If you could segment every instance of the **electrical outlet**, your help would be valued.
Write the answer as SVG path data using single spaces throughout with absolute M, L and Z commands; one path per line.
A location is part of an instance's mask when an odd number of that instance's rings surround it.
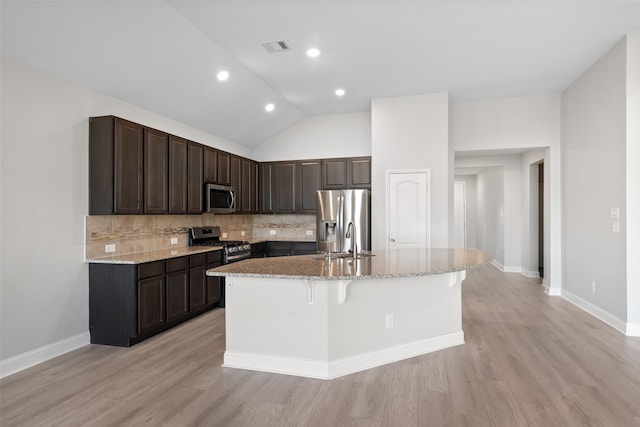
M 596 282 L 594 281 L 591 282 L 592 293 L 595 293 L 596 289 Z
M 618 219 L 620 218 L 619 213 L 619 208 L 610 208 L 610 219 Z
M 170 244 L 173 245 L 177 245 L 178 243 L 178 238 L 174 237 L 173 236 L 170 240 Z
M 269 231 L 269 235 L 274 235 L 278 234 L 276 232 L 276 230 L 272 230 L 274 229 L 270 230 Z
M 225 232 L 222 233 L 222 238 L 225 239 L 227 238 L 227 233 Z
M 105 246 L 105 253 L 112 253 L 116 251 L 116 245 L 114 244 L 108 244 L 106 245 Z
M 313 230 L 306 230 L 306 236 L 312 236 L 313 234 Z
M 613 221 L 612 222 L 612 232 L 619 233 L 620 231 L 620 225 L 619 221 L 615 220 Z
M 394 326 L 394 315 L 392 314 L 387 314 L 386 317 L 386 328 L 389 329 L 393 328 Z
M 246 233 L 243 229 L 240 233 L 241 237 L 243 237 L 247 234 Z

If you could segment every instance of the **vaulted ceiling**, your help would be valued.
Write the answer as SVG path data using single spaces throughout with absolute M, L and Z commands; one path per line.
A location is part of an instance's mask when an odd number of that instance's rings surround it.
M 565 88 L 627 33 L 640 30 L 640 1 L 593 1 L 329 1 L 191 1 L 187 0 L 165 1 L 1 1 L 1 46 L 3 55 L 245 146 L 255 147 L 305 116 L 370 110 L 371 98 L 449 91 L 452 102 L 559 92 Z M 289 51 L 269 53 L 261 44 L 284 40 L 292 47 Z M 314 59 L 304 54 L 309 47 L 317 47 L 322 53 Z M 229 71 L 229 79 L 221 83 L 215 78 L 220 69 Z M 343 87 L 345 95 L 338 98 L 333 91 Z M 273 112 L 264 111 L 267 103 L 274 103 Z

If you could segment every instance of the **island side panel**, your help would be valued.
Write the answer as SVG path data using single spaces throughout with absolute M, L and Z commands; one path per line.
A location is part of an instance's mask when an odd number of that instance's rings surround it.
M 346 281 L 307 281 L 295 279 L 276 279 L 227 277 L 227 305 L 226 312 L 227 344 L 224 366 L 328 379 L 463 343 L 460 282 L 465 277 L 463 271 L 439 275 Z M 387 314 L 393 314 L 393 327 L 387 328 Z
M 329 316 L 329 377 L 335 377 L 465 343 L 462 328 L 461 297 L 461 284 L 465 271 L 444 274 L 388 279 L 355 280 L 348 286 L 345 303 L 339 304 L 339 288 L 331 286 L 328 300 Z
M 223 366 L 322 378 L 326 378 L 327 344 L 328 340 L 327 299 L 327 287 L 314 283 L 307 284 L 302 280 L 226 277 L 226 348 Z M 309 287 L 312 287 L 313 301 L 309 303 Z

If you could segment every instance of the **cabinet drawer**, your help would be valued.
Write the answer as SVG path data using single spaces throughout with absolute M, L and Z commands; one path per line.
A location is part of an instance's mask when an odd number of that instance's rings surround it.
M 207 254 L 205 253 L 201 253 L 203 254 L 191 255 L 189 260 L 190 262 L 190 267 L 201 266 L 205 265 L 206 264 Z
M 139 279 L 144 279 L 156 276 L 165 274 L 165 261 L 155 261 L 153 262 L 145 263 L 139 265 L 138 273 Z
M 167 273 L 175 272 L 176 271 L 188 269 L 189 265 L 189 261 L 188 257 L 179 257 L 181 258 L 176 258 L 168 259 L 167 262 Z
M 207 253 L 207 263 L 209 264 L 216 263 L 220 263 L 222 259 L 222 252 L 223 251 L 219 250 L 218 251 L 214 251 Z

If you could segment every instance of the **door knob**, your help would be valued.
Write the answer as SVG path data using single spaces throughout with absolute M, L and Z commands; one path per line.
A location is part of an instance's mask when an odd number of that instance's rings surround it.
M 395 242 L 395 239 L 393 238 L 390 239 L 391 242 Z

